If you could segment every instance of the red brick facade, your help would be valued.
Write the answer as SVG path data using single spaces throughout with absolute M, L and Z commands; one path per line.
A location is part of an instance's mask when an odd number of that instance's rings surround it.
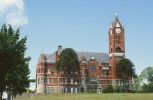
M 109 29 L 109 54 L 105 53 L 93 52 L 77 52 L 80 64 L 80 71 L 81 75 L 79 80 L 75 79 L 75 78 L 70 80 L 70 91 L 74 93 L 80 92 L 93 91 L 100 92 L 104 88 L 109 85 L 113 85 L 114 82 L 119 79 L 116 76 L 116 65 L 120 59 L 124 58 L 125 56 L 125 50 L 124 33 L 124 29 L 116 16 L 115 19 L 111 25 Z M 56 93 L 67 92 L 68 87 L 67 86 L 67 77 L 64 76 L 63 72 L 57 73 L 55 66 L 55 62 L 62 51 L 62 47 L 60 45 L 57 50 L 52 54 L 41 54 L 36 68 L 36 80 L 37 78 L 36 87 L 36 93 Z

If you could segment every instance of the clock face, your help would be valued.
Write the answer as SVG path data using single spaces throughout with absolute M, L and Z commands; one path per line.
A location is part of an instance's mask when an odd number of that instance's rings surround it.
M 116 28 L 115 32 L 117 33 L 117 34 L 121 32 L 121 29 L 120 28 Z

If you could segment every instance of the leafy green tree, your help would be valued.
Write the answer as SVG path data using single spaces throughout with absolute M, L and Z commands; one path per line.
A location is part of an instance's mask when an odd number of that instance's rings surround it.
M 136 76 L 135 71 L 135 69 L 133 63 L 128 59 L 122 59 L 122 61 L 121 59 L 117 65 L 117 77 L 121 79 L 122 81 L 123 79 L 123 85 L 126 92 L 129 88 L 129 81 L 127 80 L 131 79 Z
M 139 77 L 140 77 L 141 84 L 142 83 L 143 83 L 142 88 L 142 92 L 150 92 L 148 93 L 153 92 L 153 67 L 148 67 L 144 69 L 141 73 Z
M 137 76 L 133 78 L 133 92 L 140 92 L 141 90 L 141 86 L 139 76 Z
M 9 99 L 12 97 L 17 96 L 15 95 L 20 94 L 27 90 L 26 89 L 28 86 L 29 88 L 29 81 L 30 83 L 29 76 L 30 72 L 29 69 L 28 64 L 30 60 L 30 57 L 25 57 L 25 52 L 27 48 L 26 46 L 26 42 L 27 38 L 26 37 L 20 38 L 19 29 L 15 30 L 14 30 L 11 25 L 8 25 L 8 26 L 4 24 L 1 29 L 0 32 L 0 81 L 1 79 L 0 86 L 0 99 L 2 99 L 3 92 L 7 92 Z
M 149 83 L 152 82 L 153 82 L 153 67 L 148 67 L 146 68 L 141 72 L 140 76 L 139 76 L 141 81 L 143 82 L 143 80 L 147 80 Z
M 77 54 L 76 53 L 72 48 L 64 48 L 59 57 L 59 60 L 56 61 L 56 68 L 58 72 L 63 72 L 64 74 L 68 79 L 67 82 L 68 80 L 68 92 L 70 92 L 69 89 L 70 91 L 69 87 L 70 83 L 70 79 L 77 79 L 78 81 L 78 78 L 80 71 L 79 63 Z
M 142 92 L 149 93 L 153 93 L 153 83 L 148 83 L 150 84 L 143 84 L 142 87 Z

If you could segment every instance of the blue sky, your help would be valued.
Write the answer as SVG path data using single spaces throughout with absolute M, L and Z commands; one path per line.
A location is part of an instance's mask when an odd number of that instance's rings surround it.
M 56 50 L 58 45 L 62 45 L 63 48 L 70 47 L 78 51 L 104 52 L 108 52 L 108 30 L 111 23 L 114 19 L 114 13 L 117 12 L 120 20 L 122 24 L 125 28 L 126 48 L 126 57 L 132 60 L 136 68 L 136 71 L 139 75 L 144 68 L 149 66 L 153 66 L 153 52 L 152 54 L 153 48 L 152 44 L 153 42 L 153 15 L 152 11 L 153 7 L 153 0 L 94 0 L 24 0 L 24 15 L 27 19 L 26 25 L 21 26 L 21 32 L 22 36 L 28 35 L 27 45 L 28 49 L 26 54 L 32 58 L 29 66 L 31 71 L 30 77 L 35 79 L 35 69 L 40 53 L 44 52 L 45 53 L 52 53 Z M 0 24 L 6 21 L 3 21 L 4 17 L 0 19 Z

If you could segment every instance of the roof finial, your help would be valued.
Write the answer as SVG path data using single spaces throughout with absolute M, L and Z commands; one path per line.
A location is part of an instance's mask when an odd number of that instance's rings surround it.
M 118 14 L 116 13 L 118 12 L 115 12 L 115 16 L 116 18 Z

